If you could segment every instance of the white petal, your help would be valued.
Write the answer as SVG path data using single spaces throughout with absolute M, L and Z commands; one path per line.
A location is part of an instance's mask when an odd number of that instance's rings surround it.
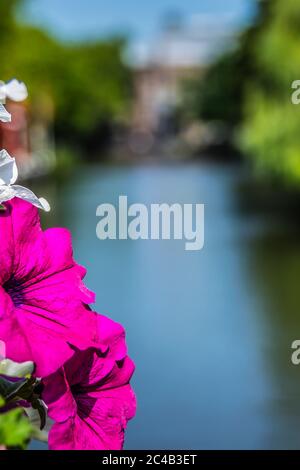
M 0 121 L 5 122 L 10 122 L 11 120 L 11 114 L 7 112 L 6 108 L 1 104 L 0 105 Z
M 15 191 L 12 186 L 4 185 L 0 186 L 0 204 L 3 202 L 9 201 L 10 200 L 16 196 Z
M 12 80 L 3 85 L 1 88 L 6 96 L 9 98 L 14 101 L 22 101 L 26 99 L 28 95 L 28 92 L 25 84 L 15 79 L 12 79 Z
M 43 211 L 44 209 L 47 213 L 48 212 L 52 209 L 51 208 L 48 202 L 45 198 L 39 198 L 39 200 L 42 206 L 43 206 Z
M 10 187 L 13 189 L 15 193 L 15 197 L 17 197 L 31 203 L 33 205 L 39 208 L 40 209 L 47 210 L 45 211 L 50 210 L 50 207 L 48 203 L 42 197 L 42 203 L 40 200 L 32 191 L 27 188 L 24 187 L 19 185 L 14 185 Z M 0 199 L 1 201 L 1 197 L 0 195 Z
M 8 359 L 3 359 L 0 363 L 0 374 L 12 377 L 25 377 L 32 374 L 34 370 L 34 363 L 30 361 L 22 362 L 23 363 L 18 363 Z
M 2 82 L 0 82 L 0 103 L 4 104 L 6 100 L 6 96 L 5 89 L 3 89 L 4 85 L 4 83 Z
M 16 182 L 18 175 L 18 171 L 16 163 L 14 158 L 11 157 L 6 150 L 1 150 L 0 153 L 0 185 L 6 185 L 13 184 Z

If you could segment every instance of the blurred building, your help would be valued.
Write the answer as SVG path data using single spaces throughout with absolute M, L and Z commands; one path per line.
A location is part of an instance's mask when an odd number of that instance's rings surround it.
M 181 98 L 181 84 L 183 80 L 200 73 L 220 54 L 234 43 L 236 32 L 230 21 L 220 17 L 214 18 L 210 16 L 203 15 L 194 17 L 187 23 L 182 22 L 181 17 L 167 19 L 158 37 L 150 44 L 145 45 L 141 44 L 136 45 L 131 52 L 131 62 L 134 69 L 135 81 L 135 97 L 132 124 L 133 128 L 132 145 L 146 151 L 152 144 L 155 137 L 173 131 L 175 126 L 174 117 Z

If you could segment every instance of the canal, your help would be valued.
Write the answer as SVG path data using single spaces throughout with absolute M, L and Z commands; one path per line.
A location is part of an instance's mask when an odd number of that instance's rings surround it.
M 243 172 L 239 167 L 208 164 L 180 164 L 169 166 L 88 166 L 75 169 L 66 181 L 44 183 L 33 188 L 51 201 L 52 212 L 42 218 L 44 226 L 62 225 L 71 229 L 76 260 L 88 268 L 86 283 L 97 295 L 95 309 L 121 323 L 126 327 L 129 352 L 137 365 L 133 383 L 138 401 L 137 417 L 128 425 L 126 449 L 231 449 L 300 448 L 300 368 L 291 364 L 291 342 L 300 337 L 300 238 L 297 232 L 266 213 L 244 210 L 240 201 Z M 99 240 L 96 236 L 96 207 L 103 202 L 117 204 L 119 195 L 128 195 L 128 203 L 205 203 L 205 245 L 202 251 L 185 251 L 182 240 Z

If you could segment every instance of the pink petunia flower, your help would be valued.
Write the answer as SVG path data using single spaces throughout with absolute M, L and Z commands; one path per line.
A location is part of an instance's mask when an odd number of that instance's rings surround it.
M 97 329 L 97 315 L 89 309 L 88 304 L 94 301 L 94 295 L 84 285 L 82 281 L 86 271 L 73 260 L 70 234 L 66 229 L 55 228 L 42 231 L 37 208 L 20 199 L 15 198 L 4 204 L 6 210 L 0 212 L 0 340 L 5 341 L 7 357 L 18 362 L 32 360 L 36 365 L 36 375 L 42 377 L 52 374 L 74 355 L 74 347 L 81 350 L 99 345 Z
M 55 422 L 49 433 L 49 448 L 53 450 L 117 450 L 122 449 L 124 440 L 124 431 L 128 421 L 134 416 L 136 407 L 135 397 L 129 383 L 134 370 L 134 364 L 127 355 L 124 329 L 118 324 L 102 315 L 98 315 L 98 327 L 102 344 L 99 350 L 78 351 L 58 372 L 44 379 L 44 387 L 43 398 L 48 407 L 48 415 Z

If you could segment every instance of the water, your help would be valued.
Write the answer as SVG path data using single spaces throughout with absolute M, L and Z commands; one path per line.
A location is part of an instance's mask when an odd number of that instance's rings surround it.
M 80 168 L 64 184 L 44 186 L 38 190 L 44 196 L 48 195 L 53 207 L 52 215 L 44 217 L 44 225 L 66 225 L 72 232 L 76 260 L 88 268 L 87 285 L 97 293 L 96 310 L 108 315 L 125 326 L 130 354 L 136 362 L 136 372 L 133 383 L 138 399 L 138 415 L 129 425 L 126 438 L 126 449 L 227 449 L 300 448 L 300 368 L 292 365 L 290 360 L 292 340 L 300 338 L 299 286 L 300 272 L 300 241 L 284 227 L 262 214 L 247 214 L 240 210 L 237 186 L 241 178 L 240 170 L 232 167 L 186 165 L 169 167 L 110 167 L 100 166 Z M 205 204 L 205 248 L 198 252 L 186 252 L 183 241 L 98 241 L 95 231 L 97 220 L 95 213 L 97 205 L 104 202 L 116 204 L 121 193 L 127 195 L 129 203 L 176 202 Z

